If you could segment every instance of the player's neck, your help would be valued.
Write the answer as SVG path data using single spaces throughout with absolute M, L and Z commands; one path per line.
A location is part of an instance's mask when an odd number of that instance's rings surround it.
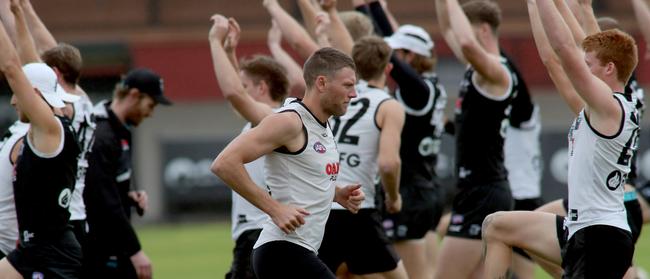
M 324 123 L 328 121 L 331 116 L 331 114 L 327 113 L 320 104 L 320 100 L 318 99 L 318 95 L 314 93 L 310 93 L 312 94 L 305 94 L 305 95 L 302 101 L 303 103 L 309 110 L 315 116 L 319 122 Z
M 385 75 L 382 75 L 381 77 L 377 79 L 367 80 L 367 84 L 371 87 L 382 89 L 386 86 L 386 79 Z

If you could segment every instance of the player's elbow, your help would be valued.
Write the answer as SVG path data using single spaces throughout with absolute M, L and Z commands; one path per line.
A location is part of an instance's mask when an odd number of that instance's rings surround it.
M 398 171 L 401 167 L 401 160 L 399 156 L 395 156 L 392 158 L 379 158 L 378 161 L 378 165 L 380 173 L 394 173 Z
M 12 77 L 15 73 L 22 72 L 21 65 L 20 61 L 18 57 L 14 55 L 12 55 L 8 60 L 0 62 L 0 69 L 5 75 L 8 78 Z
M 224 154 L 220 154 L 212 163 L 210 169 L 215 175 L 221 178 L 225 175 L 224 174 L 228 172 L 228 168 L 229 164 L 225 161 L 227 161 L 224 157 L 226 156 L 221 156 Z

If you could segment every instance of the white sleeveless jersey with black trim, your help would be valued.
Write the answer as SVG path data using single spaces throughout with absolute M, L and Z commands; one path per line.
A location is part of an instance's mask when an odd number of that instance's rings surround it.
M 4 135 L 0 144 L 0 252 L 6 255 L 10 252 L 15 249 L 18 238 L 18 228 L 15 208 L 13 184 L 13 180 L 14 162 L 11 161 L 11 152 L 14 148 L 20 139 L 24 137 L 29 128 L 29 124 L 23 122 L 17 121 L 10 126 Z
M 231 225 L 232 239 L 236 241 L 242 233 L 248 230 L 262 229 L 264 222 L 269 218 L 267 214 L 253 205 L 234 191 L 232 191 L 232 200 Z M 255 184 L 262 189 L 266 190 L 264 164 L 265 158 L 264 156 L 244 165 L 246 170 Z M 242 130 L 242 134 L 250 130 L 252 126 L 249 121 Z
M 14 179 L 14 194 L 17 218 L 19 227 L 19 235 L 21 243 L 27 243 L 35 239 L 49 239 L 59 237 L 62 232 L 68 228 L 70 215 L 69 208 L 74 188 L 78 156 L 80 151 L 74 132 L 68 120 L 57 116 L 57 122 L 61 130 L 61 141 L 57 150 L 52 154 L 44 154 L 34 149 L 28 135 L 25 138 L 23 147 L 15 164 Z
M 284 147 L 266 155 L 265 164 L 266 184 L 272 197 L 283 204 L 303 208 L 311 214 L 304 217 L 305 223 L 292 233 L 286 234 L 281 230 L 269 219 L 264 225 L 263 230 L 254 247 L 256 248 L 268 242 L 275 241 L 287 241 L 298 245 L 317 253 L 321 243 L 335 192 L 335 185 L 339 169 L 339 155 L 332 131 L 327 122 L 321 123 L 300 100 L 294 100 L 280 109 L 278 113 L 297 113 L 301 118 L 303 125 L 303 133 L 306 137 L 305 145 L 296 152 L 288 152 Z
M 401 139 L 400 156 L 402 160 L 400 187 L 409 187 L 414 186 L 428 188 L 435 187 L 434 181 L 436 177 L 435 168 L 441 144 L 441 137 L 444 130 L 444 110 L 447 103 L 447 93 L 435 74 L 431 73 L 422 74 L 422 80 L 426 83 L 429 88 L 428 95 L 429 93 L 427 104 L 414 104 L 407 102 L 407 98 L 402 96 L 406 94 L 412 94 L 415 92 L 403 92 L 398 89 L 395 93 L 396 100 L 402 104 L 405 110 L 405 120 L 402 132 Z
M 508 172 L 508 179 L 513 198 L 518 200 L 527 199 L 532 199 L 541 197 L 541 187 L 542 161 L 540 145 L 541 122 L 539 112 L 539 108 L 535 105 L 532 115 L 528 121 L 518 123 L 518 127 L 513 126 L 512 124 L 507 127 L 504 145 L 505 165 Z
M 637 134 L 639 130 L 639 118 L 638 111 L 635 107 L 636 99 L 634 95 L 615 93 L 613 97 L 617 100 L 623 110 L 623 114 L 618 132 L 611 136 L 605 136 L 596 131 L 591 125 L 583 110 L 574 121 L 568 134 L 569 150 L 568 172 L 569 204 L 566 224 L 569 230 L 569 237 L 582 228 L 594 225 L 607 225 L 630 231 L 627 220 L 626 210 L 624 204 L 624 185 L 626 177 L 630 171 L 630 167 L 632 155 L 637 146 Z
M 492 96 L 476 85 L 476 77 L 474 68 L 468 67 L 460 86 L 459 98 L 456 103 L 455 113 L 456 133 L 456 170 L 459 188 L 503 181 L 507 181 L 507 173 L 504 163 L 504 150 L 503 152 L 505 130 L 508 124 L 508 117 L 510 110 L 511 99 L 517 94 L 518 83 L 519 79 L 506 59 L 502 57 L 500 62 L 509 74 L 509 84 L 505 94 L 498 97 Z
M 366 198 L 360 208 L 375 208 L 375 184 L 378 174 L 378 165 L 377 161 L 379 150 L 380 129 L 376 121 L 377 112 L 383 102 L 392 98 L 386 91 L 368 86 L 367 82 L 361 80 L 356 87 L 358 95 L 350 104 L 345 115 L 338 117 L 332 117 L 329 122 L 335 137 L 340 155 L 341 169 L 337 180 L 339 185 L 343 186 L 356 183 L 360 183 Z M 339 203 L 332 203 L 332 209 L 344 209 Z
M 85 186 L 85 178 L 86 170 L 88 167 L 87 152 L 90 147 L 94 133 L 95 125 L 92 119 L 93 104 L 92 103 L 88 96 L 82 96 L 78 101 L 73 104 L 75 114 L 74 114 L 71 125 L 76 133 L 79 144 L 81 148 L 81 152 L 78 160 L 77 171 L 77 176 L 70 206 L 70 211 L 71 215 L 70 220 L 86 220 L 86 214 L 85 205 L 83 199 L 83 193 Z

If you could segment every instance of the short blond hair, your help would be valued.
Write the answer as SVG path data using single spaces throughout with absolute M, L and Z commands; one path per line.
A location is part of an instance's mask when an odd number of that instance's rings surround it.
M 370 18 L 364 14 L 360 12 L 356 11 L 344 11 L 339 13 L 339 17 L 344 24 L 354 41 L 356 41 L 365 36 L 372 35 L 374 30 L 373 24 Z

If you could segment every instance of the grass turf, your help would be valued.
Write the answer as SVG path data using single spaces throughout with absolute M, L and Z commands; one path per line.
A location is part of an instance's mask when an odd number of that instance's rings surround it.
M 224 222 L 216 223 L 199 223 L 150 225 L 139 227 L 138 232 L 145 252 L 153 262 L 154 272 L 154 279 L 174 279 L 181 278 L 206 279 L 223 278 L 230 265 L 234 243 L 230 236 L 230 224 Z M 643 232 L 636 248 L 636 254 L 635 263 L 639 266 L 643 267 L 646 271 L 650 271 L 650 233 Z M 536 278 L 550 278 L 538 269 L 536 273 Z

